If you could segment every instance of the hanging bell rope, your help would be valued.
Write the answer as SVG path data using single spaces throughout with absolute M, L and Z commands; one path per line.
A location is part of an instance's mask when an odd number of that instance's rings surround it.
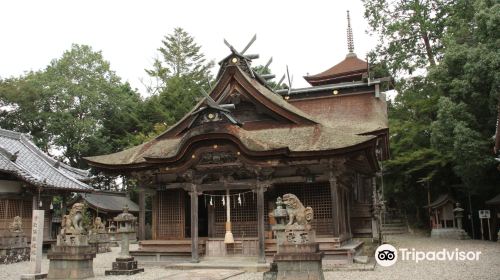
M 229 190 L 226 190 L 226 201 L 227 199 L 226 210 L 227 217 L 226 224 L 226 231 L 224 241 L 225 244 L 232 244 L 234 243 L 234 239 L 233 235 L 231 231 L 231 219 L 230 221 L 231 215 L 230 210 L 231 206 L 230 199 Z

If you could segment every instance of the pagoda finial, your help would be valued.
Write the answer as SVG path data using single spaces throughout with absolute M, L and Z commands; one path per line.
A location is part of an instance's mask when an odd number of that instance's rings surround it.
M 354 49 L 353 34 L 350 21 L 350 17 L 349 10 L 347 10 L 347 24 L 348 22 L 347 29 L 347 42 L 348 46 L 349 54 L 354 54 Z

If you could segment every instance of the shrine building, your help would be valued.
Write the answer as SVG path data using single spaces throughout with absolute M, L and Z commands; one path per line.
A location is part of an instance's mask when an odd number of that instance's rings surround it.
M 63 198 L 62 212 L 66 212 L 64 201 L 74 192 L 85 193 L 93 192 L 93 188 L 86 184 L 90 179 L 87 171 L 71 167 L 50 157 L 38 148 L 32 141 L 29 136 L 21 133 L 0 129 L 0 236 L 7 231 L 9 225 L 17 215 L 22 219 L 22 228 L 28 237 L 31 237 L 32 215 L 32 210 L 45 210 L 43 243 L 54 243 L 60 227 L 61 215 L 55 215 L 55 208 L 59 208 L 59 205 L 54 206 L 52 201 L 54 196 L 59 196 Z
M 361 247 L 363 242 L 354 238 L 371 238 L 378 235 L 373 209 L 377 197 L 376 174 L 380 169 L 379 162 L 388 158 L 388 125 L 386 99 L 383 90 L 389 87 L 391 79 L 372 77 L 369 64 L 355 55 L 349 26 L 348 53 L 344 60 L 320 74 L 304 77 L 311 86 L 306 88 L 275 89 L 267 83 L 270 76 L 259 73 L 252 69 L 252 56 L 239 52 L 230 45 L 231 53 L 219 63 L 219 69 L 214 86 L 198 104 L 178 122 L 153 140 L 113 154 L 84 158 L 91 166 L 106 173 L 119 174 L 136 178 L 139 186 L 139 238 L 144 239 L 145 213 L 145 195 L 152 195 L 152 240 L 141 241 L 139 250 L 130 253 L 140 260 L 160 261 L 170 257 L 189 257 L 195 262 L 204 256 L 228 256 L 232 255 L 253 256 L 261 263 L 276 252 L 276 243 L 270 228 L 274 220 L 271 214 L 277 197 L 287 193 L 294 193 L 305 206 L 311 206 L 314 211 L 313 226 L 325 258 L 352 263 L 352 257 Z M 233 240 L 227 241 L 227 231 L 232 233 Z

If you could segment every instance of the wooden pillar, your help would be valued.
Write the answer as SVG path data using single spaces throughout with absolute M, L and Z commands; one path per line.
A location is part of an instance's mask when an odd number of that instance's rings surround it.
M 61 218 L 65 215 L 67 214 L 67 199 L 66 194 L 62 194 L 61 197 Z
M 340 225 L 340 202 L 338 194 L 337 178 L 332 173 L 329 180 L 330 186 L 331 197 L 332 203 L 332 207 L 331 209 L 332 213 L 333 229 L 333 233 L 334 237 L 339 237 L 340 233 L 339 229 Z
M 32 201 L 32 210 L 38 210 L 38 198 L 37 194 L 33 194 Z
M 256 190 L 257 194 L 257 204 L 258 226 L 258 262 L 261 263 L 266 263 L 265 254 L 265 228 L 264 205 L 264 186 L 260 183 L 258 181 Z
M 198 242 L 199 244 L 198 235 L 198 194 L 196 186 L 193 183 L 190 194 L 191 200 L 191 249 L 192 257 L 191 262 L 196 263 L 200 262 L 199 261 Z
M 152 199 L 152 238 L 153 240 L 157 240 L 158 232 L 157 234 L 158 226 L 158 217 L 159 209 L 158 204 L 159 196 L 159 192 L 156 190 Z
M 346 220 L 347 231 L 349 235 L 349 239 L 350 238 L 354 235 L 352 235 L 351 222 L 351 201 L 352 197 L 351 193 L 349 189 L 346 189 L 346 193 L 347 207 L 346 206 L 347 216 L 346 214 L 347 222 Z
M 139 189 L 139 229 L 138 236 L 139 240 L 145 240 L 145 190 L 143 189 Z

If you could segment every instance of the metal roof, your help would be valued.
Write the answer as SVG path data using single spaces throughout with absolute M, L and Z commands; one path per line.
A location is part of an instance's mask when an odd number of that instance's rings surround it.
M 0 129 L 0 171 L 11 174 L 24 181 L 32 185 L 45 188 L 79 192 L 90 192 L 94 189 L 82 182 L 89 179 L 87 171 L 82 170 L 71 167 L 52 158 L 43 152 L 32 142 L 28 136 L 21 133 Z

